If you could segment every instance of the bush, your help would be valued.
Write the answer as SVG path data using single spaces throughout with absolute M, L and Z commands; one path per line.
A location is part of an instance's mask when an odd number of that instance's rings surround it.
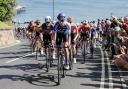
M 16 0 L 0 0 L 0 21 L 7 22 L 7 21 L 11 21 L 13 16 L 14 16 L 14 8 L 16 5 Z

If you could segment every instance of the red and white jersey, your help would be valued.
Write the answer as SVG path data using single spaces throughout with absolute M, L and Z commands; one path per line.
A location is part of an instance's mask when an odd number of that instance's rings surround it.
M 86 33 L 86 32 L 90 32 L 91 28 L 92 27 L 88 24 L 85 26 L 82 25 L 79 29 L 79 32 Z
M 78 29 L 76 24 L 75 23 L 71 23 L 71 33 L 77 33 Z

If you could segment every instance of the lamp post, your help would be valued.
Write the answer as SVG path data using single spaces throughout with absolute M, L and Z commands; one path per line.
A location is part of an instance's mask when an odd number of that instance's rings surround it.
M 53 22 L 54 20 L 54 11 L 55 9 L 54 4 L 55 6 L 54 0 L 53 1 Z

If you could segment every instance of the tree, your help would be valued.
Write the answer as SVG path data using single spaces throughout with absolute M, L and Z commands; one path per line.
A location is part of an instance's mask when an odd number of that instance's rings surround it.
M 14 8 L 16 5 L 16 0 L 0 0 L 0 21 L 4 21 L 3 22 L 7 21 L 11 21 L 13 16 L 14 16 Z

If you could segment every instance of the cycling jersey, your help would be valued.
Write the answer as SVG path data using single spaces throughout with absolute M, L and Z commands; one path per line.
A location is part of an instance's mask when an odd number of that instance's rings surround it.
M 74 44 L 74 41 L 73 41 L 75 38 L 77 34 L 77 29 L 78 31 L 77 26 L 77 25 L 73 23 L 71 23 L 71 43 Z
M 65 42 L 69 41 L 68 40 L 68 34 L 71 29 L 71 27 L 69 23 L 65 22 L 64 25 L 65 26 L 60 26 L 59 22 L 57 22 L 54 27 L 54 31 L 56 32 L 56 45 L 61 45 L 62 41 Z
M 42 23 L 41 30 L 43 34 L 43 38 L 44 46 L 48 45 L 49 43 L 50 41 L 51 43 L 51 32 L 53 29 L 53 25 L 47 26 L 45 22 L 43 25 Z
M 33 32 L 34 30 L 34 26 L 29 25 L 27 28 L 27 29 L 29 32 Z
M 41 33 L 40 26 L 36 25 L 35 27 L 35 31 L 34 29 L 36 36 L 40 36 L 40 31 Z
M 79 28 L 79 30 L 81 34 L 81 39 L 85 41 L 86 40 L 89 38 L 90 30 L 90 26 L 88 25 L 85 27 L 83 27 L 83 26 Z

